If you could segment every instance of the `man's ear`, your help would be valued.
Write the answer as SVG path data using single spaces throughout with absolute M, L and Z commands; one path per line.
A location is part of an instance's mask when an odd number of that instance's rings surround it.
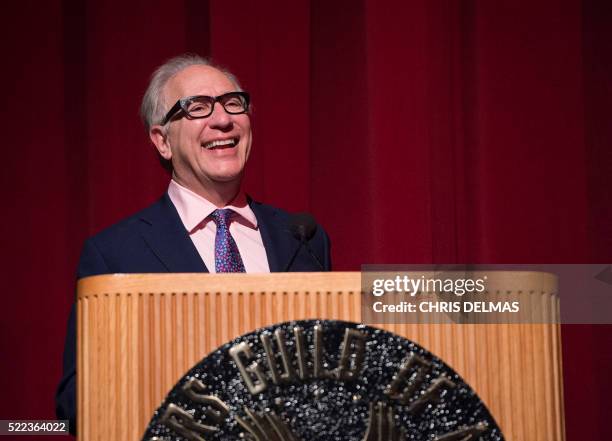
M 152 125 L 149 131 L 149 135 L 152 142 L 155 146 L 162 157 L 167 160 L 171 160 L 172 156 L 172 152 L 171 147 L 167 141 L 167 137 L 165 131 L 161 125 Z

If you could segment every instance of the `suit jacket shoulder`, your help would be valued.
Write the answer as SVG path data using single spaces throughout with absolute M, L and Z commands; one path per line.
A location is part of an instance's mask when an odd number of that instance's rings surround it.
M 77 274 L 79 278 L 91 275 L 113 273 L 192 272 L 203 272 L 207 270 L 179 217 L 177 211 L 166 193 L 161 199 L 143 210 L 93 236 L 85 242 Z

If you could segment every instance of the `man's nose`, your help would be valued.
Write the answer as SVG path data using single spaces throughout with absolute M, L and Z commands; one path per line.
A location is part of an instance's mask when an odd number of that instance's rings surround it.
M 209 126 L 213 128 L 225 129 L 232 126 L 231 115 L 226 112 L 221 103 L 217 102 L 214 107 L 213 111 L 209 117 Z

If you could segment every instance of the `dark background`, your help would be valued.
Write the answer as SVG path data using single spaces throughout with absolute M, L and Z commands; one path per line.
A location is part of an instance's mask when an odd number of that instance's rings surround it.
M 2 175 L 2 269 L 4 288 L 0 326 L 0 419 L 42 419 L 54 416 L 53 394 L 60 372 L 65 323 L 74 294 L 74 272 L 83 239 L 155 200 L 168 185 L 138 118 L 139 103 L 153 69 L 170 57 L 190 50 L 210 57 L 234 71 L 254 98 L 254 146 L 245 187 L 254 198 L 295 211 L 311 211 L 332 236 L 335 270 L 359 270 L 364 263 L 603 263 L 612 261 L 612 212 L 609 181 L 612 174 L 612 3 L 607 1 L 382 1 L 378 0 L 312 1 L 15 1 L 2 6 L 2 145 L 5 166 Z M 607 439 L 609 430 L 612 358 L 611 326 L 565 325 L 563 333 L 566 420 L 568 440 Z

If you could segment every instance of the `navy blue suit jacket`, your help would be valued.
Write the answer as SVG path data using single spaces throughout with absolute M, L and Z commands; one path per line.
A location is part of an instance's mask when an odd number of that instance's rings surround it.
M 102 274 L 123 273 L 209 272 L 189 236 L 170 198 L 165 194 L 159 201 L 131 217 L 105 230 L 86 241 L 81 256 L 76 278 Z M 289 214 L 279 209 L 250 200 L 249 204 L 257 219 L 271 272 L 283 271 L 293 255 L 301 244 L 291 233 L 288 227 Z M 63 361 L 63 374 L 56 396 L 56 410 L 58 418 L 70 420 L 71 431 L 76 430 L 76 321 L 74 305 L 69 318 Z M 317 227 L 315 235 L 309 242 L 310 248 L 323 265 L 323 270 L 331 270 L 330 245 L 328 236 L 321 227 Z M 303 246 L 288 271 L 321 271 L 320 266 Z

